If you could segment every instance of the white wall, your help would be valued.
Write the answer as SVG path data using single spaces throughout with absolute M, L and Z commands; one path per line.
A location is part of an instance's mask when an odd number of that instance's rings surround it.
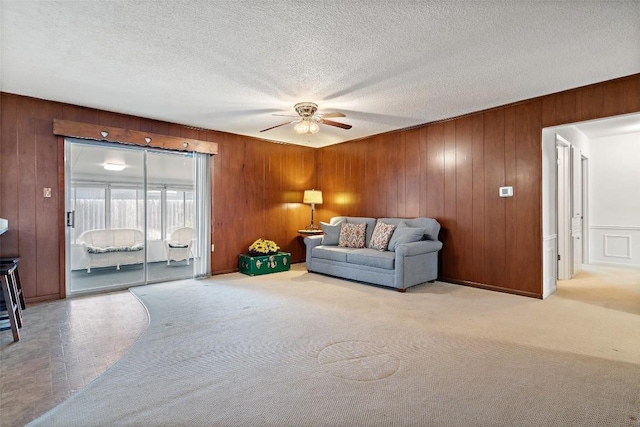
M 624 265 L 640 267 L 640 132 L 610 137 L 591 139 L 589 171 L 590 188 L 590 258 L 593 263 Z

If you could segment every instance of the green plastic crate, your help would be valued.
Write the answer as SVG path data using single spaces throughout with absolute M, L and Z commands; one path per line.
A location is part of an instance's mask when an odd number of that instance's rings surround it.
M 286 271 L 290 269 L 291 256 L 290 253 L 282 252 L 278 252 L 277 254 L 260 256 L 255 256 L 244 254 L 239 255 L 239 271 L 250 276 L 262 275 L 272 273 Z

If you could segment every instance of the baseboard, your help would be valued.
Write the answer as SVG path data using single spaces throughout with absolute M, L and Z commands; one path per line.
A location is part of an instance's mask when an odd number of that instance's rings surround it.
M 591 265 L 595 265 L 604 266 L 625 268 L 636 269 L 640 269 L 640 265 L 636 264 L 615 263 L 611 262 L 597 261 L 592 261 L 588 264 Z
M 537 293 L 506 288 L 498 286 L 485 284 L 470 281 L 460 280 L 440 277 L 436 280 L 456 284 L 477 288 L 511 294 L 533 298 L 539 299 L 543 299 L 543 295 L 541 293 Z

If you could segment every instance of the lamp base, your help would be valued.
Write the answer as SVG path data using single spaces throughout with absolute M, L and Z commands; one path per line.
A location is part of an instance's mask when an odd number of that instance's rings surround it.
M 321 229 L 321 228 L 317 226 L 312 222 L 312 223 L 306 226 L 305 229 L 305 230 L 312 231 L 320 231 Z

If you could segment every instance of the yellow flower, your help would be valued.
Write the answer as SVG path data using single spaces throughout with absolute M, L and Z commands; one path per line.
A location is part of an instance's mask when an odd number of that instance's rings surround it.
M 277 252 L 280 248 L 276 243 L 270 240 L 263 240 L 261 237 L 251 244 L 249 248 L 248 247 L 249 252 L 256 253 L 267 254 Z

